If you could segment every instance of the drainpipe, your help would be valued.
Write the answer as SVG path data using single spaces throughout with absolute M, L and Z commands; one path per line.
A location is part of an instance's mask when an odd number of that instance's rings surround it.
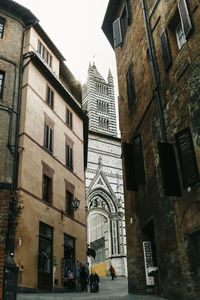
M 167 142 L 167 139 L 165 127 L 165 122 L 164 117 L 161 100 L 160 91 L 160 85 L 159 72 L 158 68 L 156 64 L 155 54 L 152 43 L 153 39 L 151 29 L 150 31 L 147 17 L 147 13 L 146 9 L 145 0 L 141 0 L 142 2 L 142 6 L 144 17 L 145 27 L 146 31 L 147 39 L 149 54 L 153 76 L 154 82 L 155 87 L 154 92 L 155 95 L 157 100 L 158 110 L 160 122 L 162 136 L 163 142 Z M 159 0 L 157 0 L 153 10 L 153 12 L 158 4 Z
M 15 190 L 17 189 L 18 181 L 18 154 L 19 134 L 20 116 L 21 100 L 21 96 L 22 90 L 21 92 L 22 86 L 22 72 L 23 66 L 22 68 L 23 62 L 23 50 L 24 40 L 25 30 L 24 30 L 22 35 L 21 50 L 20 63 L 19 74 L 18 93 L 17 106 L 16 125 L 15 136 L 14 155 L 14 159 L 13 178 L 13 190 Z

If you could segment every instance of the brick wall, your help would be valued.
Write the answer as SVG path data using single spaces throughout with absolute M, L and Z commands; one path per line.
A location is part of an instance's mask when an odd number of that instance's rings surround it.
M 9 205 L 10 191 L 8 190 L 0 190 L 0 300 L 2 299 L 3 283 L 4 262 L 5 246 L 6 236 L 8 224 L 8 213 Z

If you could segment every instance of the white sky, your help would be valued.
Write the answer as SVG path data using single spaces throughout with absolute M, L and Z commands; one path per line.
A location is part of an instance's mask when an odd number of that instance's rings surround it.
M 74 75 L 81 83 L 85 83 L 87 77 L 87 73 L 89 62 L 93 63 L 94 61 L 99 71 L 106 81 L 107 80 L 108 70 L 110 69 L 114 77 L 115 93 L 117 96 L 117 87 L 116 70 L 115 55 L 113 50 L 101 29 L 105 13 L 109 0 L 38 0 L 14 0 L 18 3 L 30 9 L 35 16 L 40 20 L 40 24 L 50 38 L 66 59 L 66 63 L 68 67 Z

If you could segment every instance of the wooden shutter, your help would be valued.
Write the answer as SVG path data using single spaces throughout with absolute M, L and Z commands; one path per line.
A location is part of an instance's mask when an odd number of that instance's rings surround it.
M 137 188 L 135 177 L 134 167 L 134 163 L 133 156 L 134 158 L 133 152 L 134 154 L 133 145 L 133 144 L 128 143 L 124 142 L 123 145 L 123 152 L 125 168 L 126 186 L 127 190 L 136 190 Z
M 48 149 L 49 139 L 49 127 L 46 123 L 45 125 L 45 148 Z
M 165 195 L 170 196 L 181 196 L 181 192 L 180 185 L 177 168 L 176 160 L 175 155 L 174 148 L 172 144 L 166 143 L 158 142 L 158 150 L 159 154 L 161 171 Z
M 53 132 L 52 128 L 49 127 L 49 151 L 51 151 L 52 153 L 53 149 Z
M 175 135 L 178 154 L 181 172 L 182 179 L 184 188 L 186 188 L 194 185 L 200 182 L 199 174 L 196 157 L 193 142 L 191 133 L 190 128 L 186 128 Z
M 121 26 L 121 22 L 119 17 L 118 19 L 116 19 L 113 23 L 113 32 L 114 44 L 115 48 L 119 46 L 122 42 L 122 37 Z
M 126 78 L 127 92 L 128 102 L 129 108 L 131 107 L 136 97 L 135 88 L 134 80 L 133 69 L 133 64 L 131 63 L 129 67 L 128 72 L 126 74 Z
M 164 63 L 166 71 L 168 71 L 170 67 L 172 64 L 172 58 L 170 46 L 168 37 L 167 30 L 165 29 L 161 36 L 161 44 L 163 56 Z
M 186 37 L 187 37 L 192 27 L 191 19 L 190 18 L 188 9 L 187 5 L 186 0 L 180 0 L 178 4 L 179 13 L 180 15 L 181 23 L 185 36 Z

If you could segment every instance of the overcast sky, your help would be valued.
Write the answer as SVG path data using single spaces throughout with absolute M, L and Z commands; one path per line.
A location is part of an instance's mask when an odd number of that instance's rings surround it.
M 114 77 L 115 87 L 115 92 L 117 92 L 116 67 L 114 51 L 107 40 L 101 29 L 101 27 L 109 0 L 38 0 L 15 0 L 15 1 L 31 10 L 40 21 L 40 24 L 66 59 L 66 63 L 69 68 L 77 79 L 83 83 L 85 83 L 87 76 L 88 65 L 94 61 L 99 71 L 106 81 L 109 67 Z

